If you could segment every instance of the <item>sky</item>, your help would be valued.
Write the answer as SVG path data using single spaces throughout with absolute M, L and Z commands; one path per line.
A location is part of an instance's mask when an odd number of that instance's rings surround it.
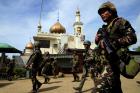
M 50 27 L 54 24 L 56 23 L 58 16 L 58 10 L 59 12 L 59 22 L 65 27 L 67 35 L 68 34 L 72 34 L 74 33 L 73 24 L 75 21 L 75 13 L 78 7 L 80 11 L 81 15 L 81 20 L 83 23 L 84 32 L 86 36 L 86 39 L 91 41 L 94 42 L 96 31 L 101 27 L 103 23 L 97 11 L 101 4 L 107 1 L 110 1 L 115 4 L 119 16 L 124 18 L 128 20 L 131 24 L 135 30 L 137 35 L 138 40 L 136 44 L 132 46 L 131 45 L 131 49 L 135 48 L 139 46 L 140 46 L 140 1 L 138 0 L 43 0 L 43 5 L 41 16 L 41 18 L 42 30 L 45 32 L 49 32 Z M 13 46 L 22 51 L 30 40 L 33 42 L 33 36 L 37 34 L 37 28 L 39 21 L 41 9 L 41 2 L 42 0 L 0 0 L 0 43 L 7 43 Z

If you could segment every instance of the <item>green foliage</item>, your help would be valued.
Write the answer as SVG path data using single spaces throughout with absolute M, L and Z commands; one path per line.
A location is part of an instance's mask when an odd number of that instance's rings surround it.
M 26 73 L 26 70 L 27 69 L 18 67 L 14 69 L 14 72 L 16 76 L 21 77 L 25 77 Z
M 138 46 L 135 50 L 139 52 L 140 52 L 140 46 Z
M 6 73 L 7 71 L 7 67 L 3 67 L 0 69 L 0 73 Z

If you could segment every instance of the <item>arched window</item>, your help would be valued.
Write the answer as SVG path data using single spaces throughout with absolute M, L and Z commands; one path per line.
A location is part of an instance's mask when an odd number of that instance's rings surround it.
M 81 27 L 77 27 L 77 32 L 80 33 L 81 33 Z

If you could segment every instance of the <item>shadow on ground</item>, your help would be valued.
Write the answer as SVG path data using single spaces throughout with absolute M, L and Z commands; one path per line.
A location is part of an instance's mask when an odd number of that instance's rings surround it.
M 92 88 L 88 89 L 80 92 L 78 91 L 74 92 L 77 93 L 82 93 L 86 92 L 91 91 L 94 89 Z
M 40 93 L 41 92 L 53 90 L 58 88 L 62 86 L 54 86 L 52 87 L 44 88 L 38 89 L 40 90 L 36 93 Z M 32 90 L 31 92 L 27 92 L 29 93 L 33 93 Z
M 13 84 L 14 83 L 0 83 L 0 88 Z
M 62 86 L 52 86 L 54 87 L 49 87 L 40 89 L 39 92 L 41 92 L 53 90 L 58 88 Z
M 54 82 L 50 82 L 47 84 L 59 83 L 63 81 L 55 81 Z
M 88 91 L 92 91 L 94 89 L 92 88 L 82 91 L 83 93 Z
M 140 81 L 136 81 L 136 82 L 138 85 L 136 86 L 140 87 Z

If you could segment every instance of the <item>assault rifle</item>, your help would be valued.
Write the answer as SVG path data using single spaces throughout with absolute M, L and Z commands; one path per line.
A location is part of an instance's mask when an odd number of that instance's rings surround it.
M 115 52 L 115 49 L 113 48 L 109 39 L 108 33 L 106 32 L 104 28 L 100 28 L 99 31 L 101 34 L 102 32 L 102 38 L 105 45 L 106 51 L 107 51 L 109 55 Z
M 107 53 L 109 54 L 110 60 L 111 63 L 109 64 L 116 66 L 114 65 L 119 65 L 121 70 L 123 67 L 124 69 L 125 64 L 126 63 L 122 61 L 117 54 L 116 51 L 113 47 L 111 41 L 110 43 L 110 39 L 107 31 L 105 30 L 107 29 L 101 28 L 99 30 L 101 34 L 102 32 L 102 37 Z M 112 61 L 116 61 L 117 62 L 112 62 Z

